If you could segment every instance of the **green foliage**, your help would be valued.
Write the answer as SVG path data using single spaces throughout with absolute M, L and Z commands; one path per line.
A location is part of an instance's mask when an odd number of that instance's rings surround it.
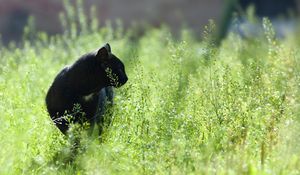
M 244 39 L 231 33 L 218 49 L 210 43 L 210 29 L 214 26 L 211 22 L 204 34 L 206 39 L 201 42 L 195 40 L 188 30 L 183 30 L 181 39 L 175 41 L 167 28 L 155 29 L 148 29 L 145 35 L 136 41 L 131 41 L 130 31 L 125 35 L 122 28 L 114 31 L 110 26 L 97 30 L 97 22 L 93 21 L 88 26 L 81 8 L 76 9 L 67 5 L 67 17 L 60 15 L 66 30 L 62 36 L 48 36 L 44 33 L 37 33 L 33 42 L 31 39 L 32 35 L 28 27 L 26 31 L 30 38 L 25 37 L 23 46 L 19 48 L 13 45 L 0 48 L 0 109 L 1 113 L 0 122 L 0 174 L 300 174 L 299 118 L 300 106 L 299 54 L 295 50 L 296 44 L 294 38 L 281 40 L 276 40 L 270 21 L 265 19 L 263 23 L 265 33 L 264 37 Z M 68 137 L 63 136 L 54 125 L 47 113 L 44 101 L 45 95 L 54 77 L 65 65 L 73 62 L 79 56 L 100 46 L 107 41 L 111 44 L 113 52 L 124 61 L 129 80 L 125 86 L 116 90 L 115 105 L 106 113 L 103 133 L 100 140 L 96 134 L 89 136 L 77 126 L 73 126 Z M 75 156 L 73 148 L 80 137 L 80 146 Z M 80 11 L 77 24 L 74 16 L 75 10 Z

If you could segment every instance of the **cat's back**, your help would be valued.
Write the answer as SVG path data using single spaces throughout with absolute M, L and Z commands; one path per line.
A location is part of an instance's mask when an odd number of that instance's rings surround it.
M 65 83 L 67 80 L 67 75 L 69 68 L 69 66 L 66 66 L 61 70 L 55 78 L 48 91 L 46 97 L 46 104 L 47 106 L 51 106 L 52 104 L 57 103 L 57 100 L 63 100 L 61 99 L 64 93 L 65 85 L 64 81 Z

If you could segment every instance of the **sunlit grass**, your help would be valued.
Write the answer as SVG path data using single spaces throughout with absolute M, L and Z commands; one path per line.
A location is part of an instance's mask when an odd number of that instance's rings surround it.
M 102 28 L 101 31 L 85 28 L 81 34 L 74 28 L 61 36 L 50 37 L 42 33 L 37 34 L 33 41 L 25 40 L 22 47 L 9 46 L 0 48 L 1 63 L 0 72 L 0 133 L 0 174 L 117 174 L 300 174 L 299 124 L 297 123 L 300 108 L 299 103 L 299 55 L 295 38 L 276 40 L 272 31 L 272 26 L 268 21 L 264 21 L 265 35 L 256 38 L 246 39 L 233 34 L 229 35 L 219 48 L 210 45 L 208 40 L 196 41 L 188 31 L 184 30 L 180 39 L 174 39 L 167 28 L 155 29 L 148 29 L 145 35 L 136 41 L 131 39 L 132 32 L 125 33 L 121 30 L 114 31 L 110 28 Z M 125 86 L 116 90 L 115 105 L 108 115 L 107 124 L 101 139 L 94 135 L 90 137 L 82 136 L 82 150 L 71 163 L 64 160 L 70 153 L 70 143 L 53 124 L 46 111 L 44 97 L 55 76 L 66 64 L 70 64 L 83 54 L 99 47 L 105 42 L 109 42 L 113 52 L 124 61 L 129 80 Z

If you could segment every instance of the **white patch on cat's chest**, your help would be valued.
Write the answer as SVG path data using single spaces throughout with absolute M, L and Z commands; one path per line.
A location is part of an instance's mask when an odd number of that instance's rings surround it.
M 92 93 L 88 95 L 82 97 L 83 100 L 87 102 L 88 101 L 89 101 L 93 98 L 94 94 L 95 93 Z

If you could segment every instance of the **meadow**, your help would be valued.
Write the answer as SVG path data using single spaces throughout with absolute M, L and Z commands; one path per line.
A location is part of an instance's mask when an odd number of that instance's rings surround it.
M 7 46 L 1 44 L 0 51 L 0 174 L 290 174 L 300 174 L 300 126 L 299 122 L 300 110 L 300 54 L 298 50 L 300 43 L 299 33 L 292 33 L 285 38 L 277 39 L 270 21 L 265 18 L 262 23 L 265 30 L 260 36 L 245 38 L 231 32 L 219 47 L 212 42 L 214 26 L 211 22 L 203 31 L 202 39 L 198 41 L 188 29 L 182 29 L 180 37 L 173 37 L 167 27 L 155 28 L 148 28 L 141 37 L 135 37 L 135 29 L 125 31 L 121 25 L 115 29 L 109 25 L 99 28 L 96 20 L 88 21 L 82 13 L 74 18 L 74 8 L 68 6 L 66 15 L 61 15 L 61 20 L 65 30 L 64 34 L 52 36 L 34 30 L 34 19 L 29 19 L 29 24 L 24 30 L 24 38 L 21 45 L 11 44 Z M 100 139 L 96 133 L 89 137 L 84 131 L 81 135 L 81 150 L 72 162 L 65 161 L 70 154 L 72 134 L 68 137 L 62 135 L 52 122 L 45 107 L 45 95 L 55 76 L 65 65 L 73 63 L 79 56 L 102 46 L 105 42 L 109 42 L 113 52 L 121 58 L 125 65 L 129 80 L 126 85 L 116 90 L 115 103 L 112 109 L 106 114 L 104 131 Z

